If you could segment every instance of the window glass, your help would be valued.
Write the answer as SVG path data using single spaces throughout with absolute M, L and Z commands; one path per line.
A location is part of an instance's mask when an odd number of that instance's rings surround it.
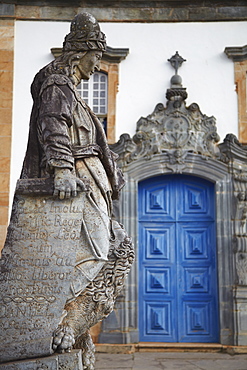
M 83 80 L 77 87 L 78 90 L 86 104 L 88 104 L 93 111 L 98 117 L 102 123 L 106 131 L 107 119 L 107 87 L 108 89 L 107 82 L 107 74 L 100 72 L 95 72 L 90 80 Z
M 102 112 L 104 112 L 104 114 L 107 114 L 107 75 L 101 72 L 95 72 L 91 78 L 90 80 L 83 80 L 82 82 L 77 88 L 85 102 L 92 108 L 95 113 Z

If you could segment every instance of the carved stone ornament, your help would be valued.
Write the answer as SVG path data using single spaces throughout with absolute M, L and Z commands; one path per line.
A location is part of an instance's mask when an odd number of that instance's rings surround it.
M 82 78 L 88 78 L 98 68 L 102 54 L 106 47 L 105 37 L 94 17 L 86 12 L 76 16 L 72 22 L 70 34 L 65 37 L 63 53 L 36 74 L 31 89 L 34 103 L 30 123 L 28 146 L 20 179 L 17 183 L 8 233 L 0 262 L 0 369 L 9 369 L 7 362 L 28 359 L 32 359 L 32 369 L 94 370 L 94 345 L 88 329 L 109 315 L 113 309 L 115 300 L 121 290 L 134 258 L 134 253 L 132 243 L 123 226 L 113 219 L 113 201 L 118 199 L 119 193 L 124 184 L 123 174 L 116 164 L 116 155 L 109 149 L 103 128 L 96 116 L 80 97 L 76 87 Z M 49 357 L 55 352 L 61 353 L 68 352 L 75 348 L 82 349 L 82 357 L 79 362 L 80 351 L 74 352 L 66 357 Z M 28 360 L 22 367 L 14 367 L 19 369 L 30 368 Z M 44 361 L 44 366 L 37 359 Z
M 140 158 L 145 158 L 149 159 L 156 154 L 165 153 L 169 158 L 169 163 L 166 165 L 174 172 L 181 172 L 185 165 L 185 159 L 189 153 L 202 154 L 205 158 L 219 158 L 221 154 L 216 144 L 220 139 L 216 129 L 216 121 L 213 116 L 209 117 L 203 114 L 200 110 L 198 104 L 194 103 L 186 108 L 185 102 L 187 95 L 186 88 L 182 88 L 182 80 L 180 76 L 176 74 L 171 79 L 171 88 L 166 92 L 167 102 L 166 108 L 162 103 L 157 104 L 153 112 L 145 118 L 141 117 L 137 123 L 136 133 L 132 138 L 127 134 L 123 134 L 118 142 L 110 147 L 120 156 L 119 162 L 121 166 L 132 162 Z M 177 73 L 177 70 L 184 60 L 177 53 L 169 60 Z
M 233 218 L 233 228 L 234 232 L 233 247 L 235 253 L 236 273 L 236 284 L 240 286 L 246 286 L 247 282 L 247 159 L 247 145 L 241 144 L 234 134 L 228 134 L 224 140 L 219 146 L 221 153 L 221 155 L 228 159 L 229 167 L 229 172 L 232 176 L 233 190 L 233 210 L 232 214 Z
M 236 284 L 243 286 L 247 286 L 247 173 L 246 164 L 247 163 L 242 163 L 242 158 L 246 162 L 246 158 L 243 156 L 246 156 L 246 146 L 242 145 L 233 137 L 229 137 L 227 145 L 231 144 L 231 151 L 234 158 L 233 173 L 234 197 L 234 247 L 236 266 Z

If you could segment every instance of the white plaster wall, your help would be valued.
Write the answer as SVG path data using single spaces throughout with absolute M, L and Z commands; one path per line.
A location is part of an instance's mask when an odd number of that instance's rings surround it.
M 135 23 L 101 23 L 101 29 L 106 33 L 108 45 L 112 47 L 126 47 L 130 49 L 129 55 L 120 65 L 120 78 L 119 91 L 117 99 L 117 139 L 124 131 L 134 135 L 137 120 L 142 116 L 146 116 L 152 112 L 156 104 L 160 102 L 166 103 L 165 94 L 170 84 L 170 79 L 174 71 L 167 61 L 178 50 L 181 56 L 187 60 L 183 65 L 179 72 L 183 80 L 183 86 L 187 88 L 188 96 L 187 105 L 197 101 L 203 114 L 216 116 L 218 131 L 222 141 L 229 132 L 237 134 L 237 97 L 234 84 L 234 69 L 233 62 L 226 57 L 224 50 L 226 46 L 242 46 L 246 44 L 247 22 L 214 22 L 210 23 L 159 23 L 155 24 Z M 34 76 L 40 68 L 53 59 L 49 49 L 53 47 L 61 47 L 64 37 L 69 31 L 69 23 L 57 22 L 16 21 L 15 46 L 14 100 L 13 117 L 13 131 L 11 177 L 11 197 L 12 197 L 16 181 L 19 177 L 26 148 L 29 120 L 32 104 L 30 92 L 30 86 Z

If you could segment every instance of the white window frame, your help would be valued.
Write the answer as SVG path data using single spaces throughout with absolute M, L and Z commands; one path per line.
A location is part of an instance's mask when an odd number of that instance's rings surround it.
M 84 80 L 79 84 L 77 88 L 82 98 L 91 108 L 98 117 L 102 118 L 107 116 L 108 98 L 108 77 L 106 73 L 99 71 L 101 72 L 95 72 L 92 77 L 88 80 Z

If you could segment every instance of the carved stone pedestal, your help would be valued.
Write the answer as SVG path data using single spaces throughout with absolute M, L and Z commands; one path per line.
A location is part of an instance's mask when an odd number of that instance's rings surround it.
M 82 359 L 82 355 L 81 350 L 72 350 L 70 353 L 58 354 L 40 358 L 23 360 L 0 364 L 0 370 L 61 370 L 59 369 L 68 370 L 83 370 Z
M 32 196 L 20 190 L 21 194 L 15 196 L 10 224 L 5 245 L 0 263 L 0 294 L 1 298 L 0 313 L 0 363 L 5 362 L 50 355 L 53 353 L 52 346 L 52 334 L 60 322 L 73 279 L 76 249 L 80 235 L 81 223 L 81 212 L 83 208 L 83 193 L 72 200 L 67 200 L 62 203 L 48 195 Z
M 245 286 L 237 286 L 235 292 L 235 305 L 236 329 L 237 341 L 237 345 L 246 345 L 247 341 L 247 313 L 246 309 L 247 305 L 247 287 Z

